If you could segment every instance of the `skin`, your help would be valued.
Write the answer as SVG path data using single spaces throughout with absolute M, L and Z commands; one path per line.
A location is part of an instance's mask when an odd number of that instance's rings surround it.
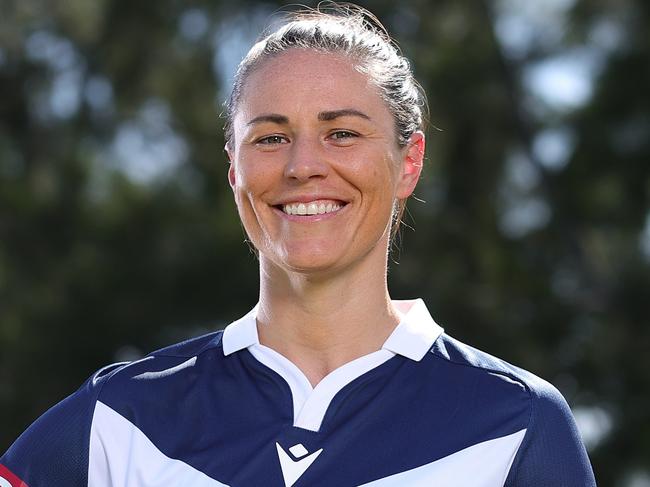
M 393 204 L 398 200 L 407 198 L 413 191 L 421 173 L 424 150 L 424 134 L 416 131 L 405 148 L 398 147 L 393 117 L 368 77 L 355 69 L 353 63 L 344 56 L 307 50 L 292 49 L 264 62 L 247 79 L 233 122 L 233 139 L 226 149 L 231 163 L 228 176 L 242 222 L 250 239 L 259 251 L 260 271 L 260 297 L 258 319 L 260 342 L 285 356 L 300 368 L 314 386 L 330 372 L 350 361 L 379 349 L 398 323 L 398 314 L 391 303 L 387 287 L 387 253 Z M 315 200 L 340 206 L 338 210 L 323 215 L 305 216 L 289 215 L 282 211 L 283 205 Z

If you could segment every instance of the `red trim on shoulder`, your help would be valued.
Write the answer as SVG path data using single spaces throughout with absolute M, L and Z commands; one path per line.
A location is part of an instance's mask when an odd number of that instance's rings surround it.
M 14 474 L 6 467 L 0 464 L 0 487 L 7 487 L 6 481 L 10 487 L 27 487 L 29 486 Z

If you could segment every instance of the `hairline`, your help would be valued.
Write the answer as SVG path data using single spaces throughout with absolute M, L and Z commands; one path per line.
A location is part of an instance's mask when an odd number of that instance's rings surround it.
M 343 49 L 330 49 L 314 46 L 292 46 L 283 50 L 257 53 L 256 58 L 247 66 L 245 71 L 239 75 L 242 81 L 233 105 L 237 110 L 244 95 L 249 80 L 255 72 L 263 67 L 266 63 L 294 50 L 338 57 L 350 63 L 355 71 L 365 76 L 368 80 L 375 87 L 377 96 L 381 99 L 393 119 L 394 131 L 394 137 L 396 144 L 399 148 L 404 148 L 408 143 L 402 144 L 401 140 L 399 127 L 396 119 L 392 112 L 390 101 L 383 95 L 382 87 L 370 72 L 370 62 L 363 62 L 362 56 L 347 52 Z M 230 136 L 226 142 L 226 148 L 234 149 L 234 120 L 237 112 L 233 111 L 230 115 Z M 258 41 L 251 49 L 252 50 L 262 41 Z

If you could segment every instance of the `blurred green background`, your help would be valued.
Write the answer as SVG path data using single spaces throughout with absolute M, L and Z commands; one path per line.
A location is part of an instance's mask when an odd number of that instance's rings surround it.
M 650 3 L 645 0 L 405 0 L 366 2 L 399 41 L 428 94 L 432 121 L 425 174 L 410 208 L 400 250 L 393 252 L 390 276 L 393 297 L 424 297 L 436 319 L 451 335 L 526 368 L 556 384 L 572 406 L 601 486 L 650 487 L 650 38 Z M 246 246 L 227 182 L 221 114 L 236 64 L 283 1 L 0 0 L 0 452 L 33 420 L 107 362 L 134 359 L 151 350 L 220 327 L 247 311 L 257 300 L 257 262 Z

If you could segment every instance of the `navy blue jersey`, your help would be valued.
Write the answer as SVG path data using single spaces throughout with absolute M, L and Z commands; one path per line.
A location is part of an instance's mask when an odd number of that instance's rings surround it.
M 527 372 L 452 339 L 432 320 L 422 300 L 395 304 L 404 311 L 402 320 L 380 350 L 352 361 L 329 374 L 314 388 L 299 369 L 284 357 L 259 343 L 254 310 L 222 331 L 165 348 L 135 362 L 110 366 L 97 372 L 80 389 L 39 418 L 0 459 L 0 487 L 89 486 L 169 487 L 264 486 L 344 487 L 348 486 L 529 487 L 579 487 L 596 485 L 590 464 L 566 401 L 553 386 Z

